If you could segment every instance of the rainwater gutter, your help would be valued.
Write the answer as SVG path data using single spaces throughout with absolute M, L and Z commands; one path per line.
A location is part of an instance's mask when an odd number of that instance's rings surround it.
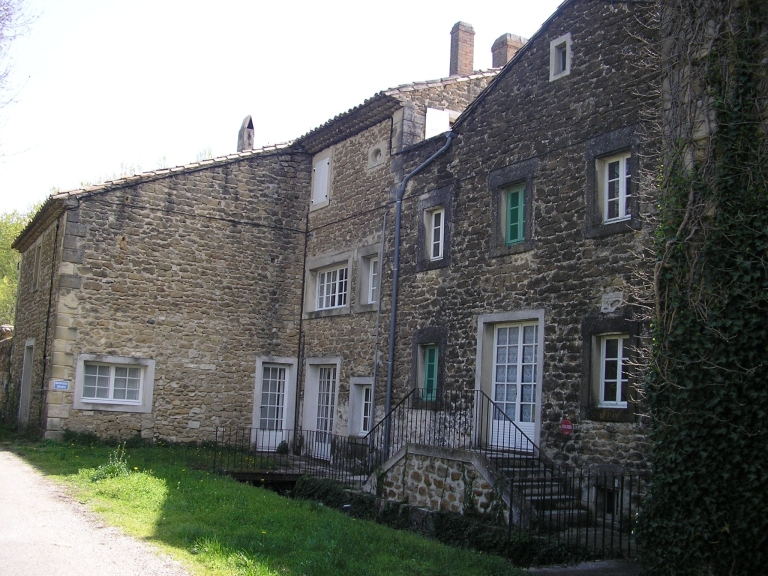
M 390 316 L 390 330 L 388 348 L 388 361 L 385 402 L 385 443 L 388 442 L 390 429 L 390 421 L 387 417 L 391 409 L 395 346 L 397 304 L 399 271 L 402 203 L 406 188 L 409 181 L 448 149 L 456 135 L 450 131 L 445 134 L 447 140 L 441 148 L 411 172 L 404 177 L 396 193 L 396 210 L 394 234 L 394 250 L 393 271 Z M 388 448 L 385 444 L 384 453 L 388 452 Z

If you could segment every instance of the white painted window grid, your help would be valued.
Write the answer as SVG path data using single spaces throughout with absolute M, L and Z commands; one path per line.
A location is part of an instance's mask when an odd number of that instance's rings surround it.
M 428 218 L 429 242 L 429 253 L 431 261 L 442 260 L 444 252 L 444 227 L 445 209 L 441 207 L 428 211 Z
M 630 162 L 631 154 L 627 152 L 619 155 L 604 158 L 599 161 L 602 170 L 600 175 L 604 195 L 603 206 L 603 222 L 608 223 L 631 218 L 631 177 Z
M 141 402 L 141 392 L 143 377 L 143 369 L 135 366 L 124 366 L 86 362 L 84 368 L 82 399 L 94 402 L 108 402 L 117 401 L 128 404 Z
M 538 345 L 538 323 L 533 323 L 496 325 L 494 332 L 494 351 L 493 400 L 505 415 L 514 422 L 535 422 Z M 494 418 L 498 420 L 503 419 L 501 413 L 495 413 Z
M 317 442 L 321 442 L 325 440 L 330 441 L 329 435 L 333 433 L 333 424 L 335 405 L 336 379 L 336 366 L 320 366 L 318 373 L 318 391 L 317 414 L 317 425 L 316 429 L 318 434 Z
M 379 278 L 379 261 L 377 257 L 373 257 L 368 260 L 368 303 L 376 303 L 378 300 Z
M 348 266 L 342 266 L 329 269 L 321 270 L 317 272 L 316 285 L 317 293 L 316 306 L 316 310 L 322 310 L 342 307 L 347 304 L 348 284 Z
M 361 432 L 366 433 L 371 430 L 373 415 L 373 409 L 372 386 L 368 385 L 366 386 L 362 386 L 362 409 L 361 428 Z
M 287 372 L 286 367 L 273 364 L 264 364 L 262 372 L 262 385 L 259 428 L 269 430 L 282 430 L 284 426 L 283 416 L 285 403 L 286 379 Z
M 600 406 L 607 407 L 627 407 L 628 380 L 626 347 L 630 337 L 625 334 L 602 335 L 600 343 Z

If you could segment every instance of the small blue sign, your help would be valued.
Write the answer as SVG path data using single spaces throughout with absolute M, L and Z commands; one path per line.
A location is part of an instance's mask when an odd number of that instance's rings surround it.
M 65 380 L 55 380 L 54 383 L 54 390 L 69 390 L 69 381 Z

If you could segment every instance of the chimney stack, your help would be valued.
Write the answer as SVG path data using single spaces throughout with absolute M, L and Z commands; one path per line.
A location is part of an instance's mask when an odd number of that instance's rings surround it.
M 507 64 L 515 55 L 524 44 L 527 41 L 519 36 L 507 33 L 498 38 L 492 45 L 492 68 L 500 68 Z
M 460 21 L 455 24 L 451 31 L 450 76 L 459 75 L 468 75 L 473 73 L 474 69 L 474 31 L 471 25 Z
M 254 129 L 252 119 L 250 115 L 247 115 L 244 119 L 238 134 L 237 152 L 240 152 L 253 149 L 254 141 Z

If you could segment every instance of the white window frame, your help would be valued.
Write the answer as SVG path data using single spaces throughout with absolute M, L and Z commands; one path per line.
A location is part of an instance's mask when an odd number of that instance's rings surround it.
M 367 290 L 368 296 L 366 304 L 374 304 L 378 302 L 380 287 L 380 262 L 378 255 L 367 258 L 368 278 L 368 283 Z
M 152 401 L 154 384 L 155 360 L 150 359 L 94 354 L 79 354 L 77 360 L 75 374 L 75 395 L 73 405 L 73 409 L 146 413 L 152 412 Z M 86 364 L 106 366 L 110 367 L 110 398 L 93 398 L 84 396 Z M 136 368 L 140 370 L 140 386 L 137 400 L 119 399 L 114 398 L 114 368 Z
M 344 314 L 348 314 L 351 309 L 351 300 L 353 260 L 357 256 L 355 251 L 342 252 L 307 258 L 305 269 L 304 304 L 303 318 L 308 319 L 312 318 Z M 346 294 L 341 300 L 337 297 L 332 305 L 326 305 L 325 297 L 320 302 L 321 286 L 320 281 L 325 279 L 323 275 L 341 269 L 346 269 Z M 360 260 L 357 264 L 358 276 L 356 284 L 357 292 L 353 298 L 359 303 L 363 297 L 359 290 L 362 284 L 359 277 L 360 269 Z M 336 294 L 338 297 L 339 280 L 337 275 L 336 284 Z M 321 287 L 327 286 L 327 282 Z
M 264 368 L 275 367 L 285 369 L 285 384 L 283 392 L 283 399 L 282 430 L 290 430 L 294 428 L 294 417 L 296 382 L 298 362 L 296 358 L 264 356 L 257 358 L 254 389 L 254 397 L 252 417 L 252 428 L 259 430 L 272 430 L 267 428 L 262 428 L 261 412 L 264 389 Z
M 629 386 L 629 380 L 625 364 L 628 355 L 625 352 L 625 348 L 629 343 L 630 335 L 625 333 L 613 333 L 598 335 L 599 343 L 599 407 L 612 408 L 627 408 L 629 402 L 620 400 L 624 391 L 624 396 L 628 398 Z M 615 387 L 616 393 L 616 400 L 610 401 L 605 400 L 606 385 L 607 383 L 606 378 L 605 365 L 608 360 L 617 361 L 617 370 L 616 379 L 611 379 L 610 384 Z M 606 358 L 606 345 L 608 340 L 618 340 L 617 353 L 617 358 Z
M 445 209 L 442 205 L 425 211 L 427 236 L 428 257 L 430 261 L 438 261 L 443 259 L 444 255 L 445 223 Z M 435 220 L 439 216 L 440 221 L 437 225 Z
M 571 34 L 569 32 L 555 39 L 550 42 L 550 71 L 549 82 L 553 81 L 570 74 L 572 66 Z M 565 61 L 563 64 L 563 58 Z
M 631 219 L 631 152 L 628 151 L 596 159 L 596 167 L 598 190 L 598 198 L 600 205 L 602 223 L 607 224 Z M 609 171 L 610 165 L 619 162 L 618 189 L 618 197 L 614 199 L 608 199 L 609 187 L 611 181 Z M 614 200 L 618 201 L 618 216 L 609 218 L 609 202 Z
M 373 377 L 352 377 L 350 380 L 350 390 L 348 424 L 348 435 L 363 437 L 370 431 L 374 424 L 375 412 L 374 414 L 373 389 Z M 366 400 L 366 393 L 370 395 L 368 400 Z
M 333 266 L 317 270 L 315 284 L 316 295 L 315 306 L 315 311 L 343 308 L 348 306 L 349 294 L 349 266 L 346 264 Z

